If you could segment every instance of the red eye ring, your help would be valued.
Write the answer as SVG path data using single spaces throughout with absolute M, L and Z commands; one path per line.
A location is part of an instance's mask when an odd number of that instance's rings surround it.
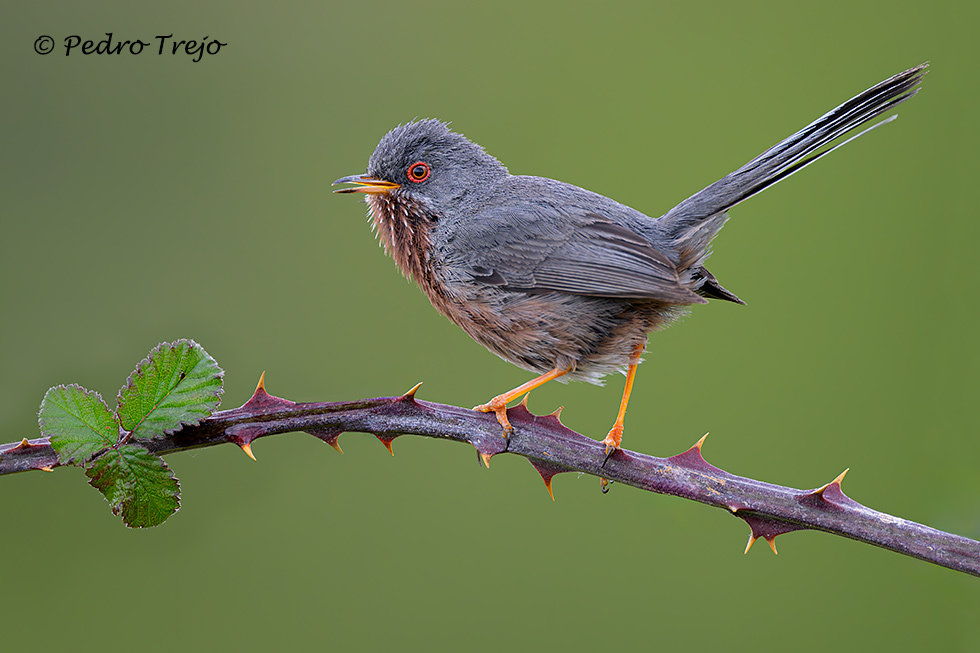
M 418 161 L 409 166 L 407 170 L 407 176 L 409 180 L 415 183 L 420 183 L 428 179 L 431 173 L 431 167 L 426 163 L 422 161 Z

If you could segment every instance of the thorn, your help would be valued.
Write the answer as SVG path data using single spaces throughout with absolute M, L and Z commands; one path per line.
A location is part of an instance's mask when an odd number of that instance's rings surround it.
M 415 396 L 418 390 L 422 385 L 424 383 L 420 382 L 414 386 L 408 391 L 404 394 L 403 394 L 401 398 L 407 400 L 414 399 Z
M 748 554 L 749 550 L 750 550 L 757 539 L 758 539 L 756 535 L 750 533 L 749 539 L 744 551 L 744 554 Z
M 244 403 L 241 408 L 246 409 L 262 409 L 274 406 L 279 407 L 290 406 L 294 406 L 295 402 L 270 395 L 266 390 L 265 385 L 265 370 L 261 374 L 255 390 L 249 400 Z
M 531 392 L 527 392 L 524 396 L 521 401 L 518 405 L 524 407 L 527 411 L 528 407 L 528 404 L 527 404 L 530 393 Z
M 749 543 L 746 548 L 746 553 L 755 540 L 761 537 L 766 540 L 775 555 L 778 555 L 775 544 L 775 539 L 778 535 L 803 529 L 802 526 L 767 518 L 752 514 L 739 515 L 749 526 L 751 530 Z
M 706 439 L 708 435 L 708 433 L 704 433 L 706 434 L 700 438 L 695 444 L 694 447 L 695 447 L 700 451 L 702 448 L 703 444 Z
M 727 473 L 715 467 L 706 461 L 703 456 L 702 451 L 703 446 L 709 433 L 705 433 L 704 435 L 685 451 L 670 457 L 668 460 L 678 463 L 685 467 L 702 472 L 706 472 L 723 478 Z
M 827 489 L 833 485 L 837 485 L 839 490 L 842 481 L 848 472 L 850 468 L 847 468 L 831 482 L 822 486 L 818 488 L 811 493 L 814 495 L 818 495 L 822 496 Z
M 33 447 L 40 446 L 31 444 L 27 438 L 23 438 L 17 445 L 6 450 L 2 453 L 12 453 L 29 450 Z
M 52 472 L 54 471 L 52 467 L 48 466 L 42 466 L 37 469 L 47 472 Z
M 546 478 L 548 479 L 543 479 L 547 489 L 553 501 L 556 501 L 553 493 L 552 484 L 552 477 Z
M 847 468 L 830 483 L 832 484 L 836 484 L 840 486 L 844 478 L 849 471 L 849 468 Z
M 255 457 L 251 450 L 251 446 L 250 443 L 246 443 L 238 445 L 253 461 L 257 461 Z
M 552 480 L 555 475 L 564 471 L 568 471 L 568 469 L 561 466 L 555 465 L 545 461 L 528 458 L 528 460 L 540 475 L 553 501 L 555 500 L 552 484 Z
M 343 432 L 342 430 L 332 427 L 313 428 L 305 432 L 310 434 L 328 444 L 340 454 L 344 453 L 338 442 L 338 438 Z
M 392 448 L 392 443 L 395 438 L 398 437 L 397 435 L 393 436 L 388 435 L 374 434 L 377 439 L 381 442 L 392 456 L 395 456 Z
M 560 421 L 560 416 L 564 408 L 564 406 L 560 406 L 552 413 L 549 415 L 552 416 L 556 419 Z
M 490 467 L 490 460 L 493 454 L 487 453 L 480 453 L 480 457 L 483 463 L 488 470 Z

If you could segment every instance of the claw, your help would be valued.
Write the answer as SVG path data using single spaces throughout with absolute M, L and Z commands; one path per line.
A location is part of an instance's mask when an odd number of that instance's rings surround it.
M 603 467 L 609 459 L 616 451 L 621 450 L 620 444 L 622 439 L 623 425 L 618 422 L 609 432 L 605 439 L 600 442 L 605 445 L 605 457 L 603 461 Z
M 603 439 L 602 443 L 605 444 L 605 455 L 603 465 L 611 458 L 614 453 L 621 450 L 621 448 Z

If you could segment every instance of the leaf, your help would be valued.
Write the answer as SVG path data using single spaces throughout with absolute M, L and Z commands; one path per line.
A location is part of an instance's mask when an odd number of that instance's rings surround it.
M 90 484 L 101 492 L 108 502 L 113 513 L 121 517 L 124 523 L 131 528 L 153 527 L 161 524 L 179 509 L 179 483 L 161 457 L 154 455 L 139 445 L 127 444 L 111 450 L 94 460 L 86 471 Z
M 220 402 L 223 372 L 202 347 L 192 340 L 180 340 L 174 343 L 161 343 L 139 364 L 118 394 L 118 413 L 123 428 L 131 432 L 133 438 L 145 438 L 173 432 L 185 425 L 195 425 L 211 414 Z
M 119 438 L 118 424 L 99 394 L 77 385 L 73 384 L 52 387 L 47 392 L 41 404 L 38 421 L 41 434 L 50 437 L 51 445 L 57 453 L 61 464 L 67 464 L 72 461 L 83 463 L 100 451 L 116 444 Z

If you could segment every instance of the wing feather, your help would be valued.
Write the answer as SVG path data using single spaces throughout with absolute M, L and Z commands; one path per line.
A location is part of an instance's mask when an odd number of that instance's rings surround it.
M 706 303 L 705 299 L 681 284 L 675 264 L 648 241 L 634 231 L 593 210 L 576 209 L 575 204 L 539 203 L 531 207 L 491 206 L 456 228 L 450 238 L 454 243 L 452 251 L 457 254 L 446 259 L 455 278 L 466 278 L 513 291 L 536 292 L 554 291 L 598 297 L 650 299 L 679 304 Z M 462 239 L 467 244 L 465 248 L 457 247 Z M 613 208 L 627 208 L 614 203 Z

